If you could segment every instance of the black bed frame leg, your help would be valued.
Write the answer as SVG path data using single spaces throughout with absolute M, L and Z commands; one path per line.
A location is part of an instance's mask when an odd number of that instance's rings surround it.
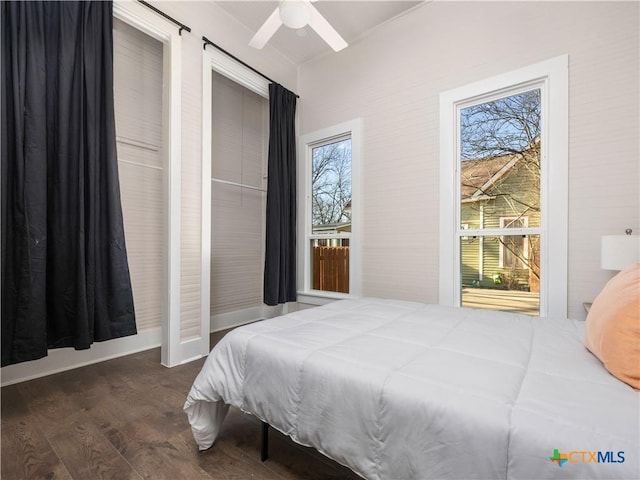
M 261 461 L 263 462 L 268 459 L 269 441 L 269 424 L 262 421 L 261 442 Z

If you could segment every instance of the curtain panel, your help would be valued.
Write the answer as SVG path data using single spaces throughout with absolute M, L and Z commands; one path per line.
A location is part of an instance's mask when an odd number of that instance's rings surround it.
M 266 217 L 266 235 L 264 281 L 264 303 L 268 305 L 276 305 L 296 300 L 296 170 L 296 148 L 295 125 L 296 95 L 278 84 L 273 83 L 269 85 L 270 124 Z
M 97 1 L 6 2 L 2 3 L 2 129 L 2 366 L 45 357 L 49 348 L 70 347 L 87 350 L 94 341 L 103 341 L 137 333 L 123 226 L 117 165 L 113 97 L 113 60 L 112 3 Z

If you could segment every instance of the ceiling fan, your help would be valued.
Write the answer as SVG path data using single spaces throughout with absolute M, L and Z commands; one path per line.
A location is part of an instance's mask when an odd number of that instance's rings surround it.
M 328 44 L 337 52 L 348 46 L 346 42 L 338 33 L 311 3 L 313 0 L 282 0 L 277 7 L 253 37 L 248 45 L 261 50 L 282 24 L 290 28 L 299 29 L 308 25 Z

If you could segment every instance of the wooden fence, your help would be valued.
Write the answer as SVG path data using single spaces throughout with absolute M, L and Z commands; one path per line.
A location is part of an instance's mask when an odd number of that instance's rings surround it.
M 318 290 L 349 293 L 349 246 L 327 247 L 322 247 L 313 247 L 312 257 L 313 289 Z

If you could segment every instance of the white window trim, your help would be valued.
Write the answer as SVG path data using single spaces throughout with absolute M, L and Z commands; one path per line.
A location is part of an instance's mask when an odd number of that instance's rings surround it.
M 507 229 L 511 227 L 505 227 L 505 224 L 512 221 L 520 219 L 523 220 L 523 228 L 528 228 L 528 217 L 524 216 L 520 217 L 516 216 L 499 217 L 501 229 Z M 501 243 L 499 251 L 499 268 L 512 268 L 510 267 L 504 267 L 504 251 L 506 247 L 503 243 L 502 245 Z M 528 260 L 528 250 L 529 246 L 528 235 L 524 236 L 523 248 L 525 259 Z M 505 237 L 509 235 L 502 235 L 501 239 L 504 244 L 505 241 Z M 523 266 L 518 268 L 522 269 L 527 267 Z
M 356 298 L 362 295 L 361 276 L 361 224 L 362 220 L 361 205 L 361 179 L 362 123 L 361 119 L 356 119 L 303 135 L 299 138 L 298 149 L 298 277 L 298 302 L 320 305 L 336 299 Z M 313 290 L 311 286 L 310 263 L 310 239 L 318 236 L 311 233 L 311 180 L 309 172 L 311 155 L 311 149 L 329 139 L 338 138 L 349 134 L 351 138 L 351 177 L 352 213 L 349 256 L 350 266 L 350 277 L 349 294 Z M 341 237 L 337 234 L 329 237 Z
M 269 98 L 269 81 L 260 75 L 236 61 L 214 47 L 208 46 L 203 52 L 203 66 L 208 67 L 203 69 L 203 73 L 208 79 L 209 86 L 211 84 L 211 71 L 215 71 L 244 87 L 267 99 Z M 209 89 L 209 97 L 211 97 L 211 93 Z
M 113 3 L 113 16 L 163 43 L 163 107 L 165 158 L 165 184 L 167 217 L 166 222 L 167 255 L 166 276 L 166 300 L 162 322 L 161 349 L 161 364 L 170 367 L 181 363 L 191 354 L 184 351 L 180 336 L 180 323 L 181 227 L 181 132 L 182 44 L 178 29 L 172 24 L 138 3 L 118 0 Z
M 541 247 L 540 316 L 567 317 L 568 173 L 568 55 L 563 55 L 513 71 L 445 92 L 440 94 L 440 218 L 439 303 L 443 305 L 460 306 L 460 254 L 458 246 L 459 212 L 456 143 L 459 137 L 456 111 L 461 104 L 484 97 L 488 98 L 504 91 L 535 82 L 541 85 L 542 109 L 547 115 L 543 118 L 541 127 L 543 139 L 541 157 L 545 170 L 541 184 L 541 199 L 542 212 L 546 217 L 542 219 L 543 225 L 538 232 L 527 231 L 527 233 L 539 233 Z

